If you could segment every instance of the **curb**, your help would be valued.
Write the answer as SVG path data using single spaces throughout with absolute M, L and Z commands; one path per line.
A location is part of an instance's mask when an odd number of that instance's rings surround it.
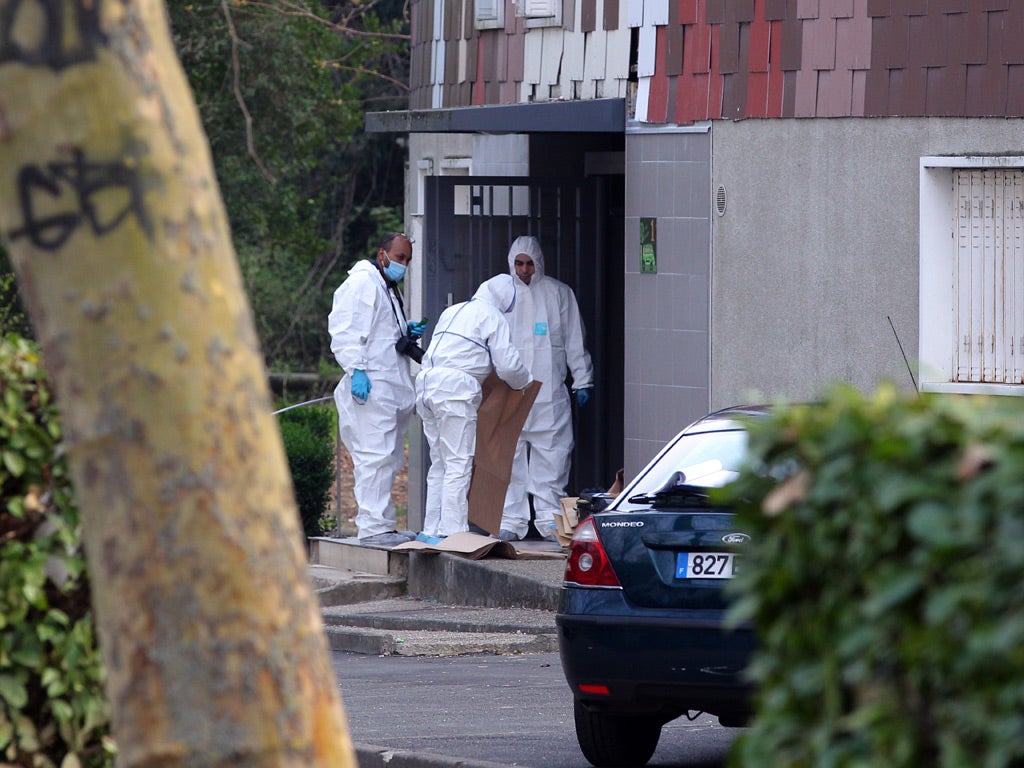
M 421 752 L 417 753 L 401 750 L 393 750 L 379 746 L 364 744 L 354 744 L 358 768 L 508 768 L 507 764 L 450 757 Z
M 561 585 L 502 570 L 493 562 L 486 564 L 445 553 L 433 554 L 410 552 L 406 587 L 408 596 L 436 600 L 440 602 L 461 605 L 508 608 L 518 607 L 557 611 Z M 557 568 L 564 568 L 563 561 L 558 561 Z

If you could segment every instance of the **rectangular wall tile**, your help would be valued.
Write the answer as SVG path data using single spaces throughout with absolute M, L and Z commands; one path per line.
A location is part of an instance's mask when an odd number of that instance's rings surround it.
M 917 67 L 933 67 L 946 65 L 949 61 L 948 29 L 950 16 L 943 14 L 909 17 L 909 28 L 908 66 Z
M 987 64 L 990 56 L 989 37 L 989 24 L 990 16 L 997 15 L 979 11 L 946 15 L 948 21 L 949 59 L 950 64 Z M 1017 40 L 1018 46 L 1023 41 Z
M 1006 114 L 1007 102 L 1008 66 L 997 63 L 976 66 L 966 66 L 966 100 L 963 115 L 984 117 L 988 116 L 1001 117 Z
M 894 116 L 902 116 L 919 117 L 925 114 L 925 99 L 927 91 L 926 70 L 920 67 L 909 67 L 901 69 L 890 70 L 889 97 L 889 113 Z
M 604 5 L 603 21 L 602 28 L 605 30 L 616 30 L 621 28 L 622 24 L 622 10 L 619 5 L 626 0 L 605 0 Z
M 964 116 L 967 81 L 967 65 L 955 64 L 945 67 L 931 68 L 927 70 L 927 80 L 926 109 L 928 114 L 934 116 Z
M 836 24 L 836 68 L 850 70 L 865 70 L 871 68 L 871 47 L 872 43 L 871 34 L 872 20 L 865 16 L 837 19 Z
M 835 68 L 836 56 L 836 19 L 829 17 L 822 16 L 816 19 L 808 19 L 803 22 L 802 39 L 803 48 L 802 57 L 802 68 L 808 68 L 818 70 L 831 70 Z

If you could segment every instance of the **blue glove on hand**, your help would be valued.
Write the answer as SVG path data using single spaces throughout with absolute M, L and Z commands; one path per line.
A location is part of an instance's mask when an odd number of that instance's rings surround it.
M 354 397 L 364 402 L 366 401 L 372 387 L 370 380 L 364 370 L 358 369 L 354 369 L 351 379 L 351 392 Z
M 583 388 L 575 391 L 577 405 L 581 408 L 589 401 L 592 392 L 592 388 Z
M 420 322 L 410 321 L 408 323 L 408 332 L 411 338 L 418 339 L 422 337 L 426 329 L 428 322 L 428 318 L 423 318 Z

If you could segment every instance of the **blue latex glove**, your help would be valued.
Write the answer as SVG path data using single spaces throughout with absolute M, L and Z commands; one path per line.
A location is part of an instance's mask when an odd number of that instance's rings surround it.
M 354 369 L 351 379 L 351 392 L 354 397 L 361 401 L 365 402 L 371 390 L 372 386 L 371 382 L 364 370 L 358 369 Z
M 411 338 L 418 339 L 422 337 L 426 329 L 428 322 L 428 318 L 423 318 L 420 322 L 409 321 L 408 326 L 408 332 Z
M 583 388 L 575 391 L 577 404 L 581 409 L 589 400 L 592 393 L 592 388 Z

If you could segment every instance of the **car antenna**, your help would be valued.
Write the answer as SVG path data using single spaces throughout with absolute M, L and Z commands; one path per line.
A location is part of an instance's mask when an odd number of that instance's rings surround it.
M 910 376 L 915 390 L 919 392 L 918 386 L 910 365 L 893 323 L 890 316 L 887 314 L 887 319 L 891 327 Z

